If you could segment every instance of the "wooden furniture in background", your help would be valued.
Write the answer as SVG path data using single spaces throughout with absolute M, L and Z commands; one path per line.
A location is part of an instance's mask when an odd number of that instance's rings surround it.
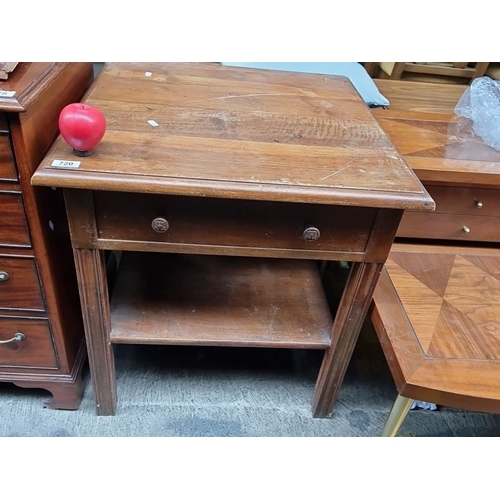
M 389 109 L 372 109 L 373 113 L 377 116 L 383 116 L 387 110 L 393 113 L 397 111 L 404 117 L 408 111 L 425 113 L 453 115 L 455 107 L 460 98 L 468 87 L 468 85 L 453 85 L 438 83 L 420 82 L 416 82 L 404 80 L 392 80 L 376 79 L 374 82 L 381 93 L 389 99 L 390 103 Z
M 436 202 L 436 210 L 431 214 L 408 212 L 404 215 L 397 233 L 397 237 L 472 242 L 500 243 L 500 152 L 486 145 L 473 131 L 470 120 L 448 114 L 426 113 L 397 110 L 384 110 L 375 113 L 381 125 Z
M 382 267 L 404 209 L 433 210 L 433 202 L 411 170 L 400 157 L 347 78 L 227 67 L 213 64 L 112 63 L 104 67 L 85 101 L 103 110 L 109 126 L 103 140 L 91 156 L 77 159 L 59 138 L 32 178 L 33 185 L 64 188 L 80 289 L 97 413 L 106 416 L 116 412 L 116 384 L 112 346 L 116 343 L 140 343 L 323 349 L 325 353 L 313 397 L 313 415 L 322 418 L 330 415 Z M 333 319 L 321 287 L 318 260 L 352 261 L 353 265 L 339 309 Z M 124 251 L 111 306 L 107 294 L 103 255 L 105 249 Z M 55 160 L 79 160 L 78 168 L 51 167 Z
M 52 408 L 73 409 L 78 408 L 84 386 L 80 371 L 86 358 L 82 319 L 62 190 L 34 188 L 30 182 L 33 172 L 45 155 L 58 134 L 58 115 L 66 104 L 80 100 L 93 80 L 92 63 L 20 63 L 7 81 L 0 83 L 3 95 L 0 99 L 0 249 L 0 381 L 12 382 L 21 387 L 43 388 L 51 392 L 54 397 L 46 403 Z
M 389 364 L 399 394 L 382 433 L 383 436 L 395 436 L 413 401 L 420 400 L 465 410 L 500 413 L 500 253 L 498 249 L 475 247 L 468 248 L 431 245 L 396 244 L 391 251 L 375 292 L 371 318 Z
M 18 62 L 0 62 L 0 80 L 3 80 L 8 79 L 10 73 L 12 73 L 18 64 Z
M 500 412 L 500 373 L 498 369 L 500 342 L 498 335 L 500 328 L 500 249 L 500 152 L 488 146 L 473 132 L 470 121 L 454 115 L 453 110 L 466 87 L 457 91 L 456 86 L 411 82 L 377 80 L 377 85 L 395 108 L 372 110 L 379 122 L 436 202 L 436 210 L 428 217 L 421 214 L 406 212 L 397 233 L 397 237 L 374 295 L 371 317 L 385 354 L 399 394 L 383 432 L 387 436 L 395 435 L 414 399 L 470 410 Z
M 364 63 L 364 65 L 371 77 L 386 78 L 393 80 L 398 80 L 406 76 L 417 76 L 446 77 L 464 79 L 471 81 L 475 78 L 483 76 L 488 67 L 489 63 L 485 62 L 468 63 L 464 62 L 384 62 L 373 63 Z

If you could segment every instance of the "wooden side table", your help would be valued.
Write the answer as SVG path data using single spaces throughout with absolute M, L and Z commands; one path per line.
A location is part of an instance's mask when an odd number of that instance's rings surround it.
M 216 64 L 115 63 L 104 66 L 86 100 L 102 110 L 109 125 L 103 141 L 90 157 L 76 158 L 60 138 L 32 177 L 33 185 L 64 187 L 83 310 L 97 413 L 106 416 L 116 412 L 116 387 L 112 344 L 137 343 L 301 348 L 323 349 L 325 353 L 313 397 L 313 414 L 317 417 L 329 417 L 382 267 L 405 209 L 433 210 L 434 202 L 392 145 L 347 78 L 223 67 Z M 345 260 L 353 263 L 341 303 L 333 318 L 321 286 L 317 262 L 323 260 Z M 108 299 L 103 257 L 105 249 L 124 251 L 112 303 Z M 53 167 L 54 160 L 78 160 L 76 168 Z

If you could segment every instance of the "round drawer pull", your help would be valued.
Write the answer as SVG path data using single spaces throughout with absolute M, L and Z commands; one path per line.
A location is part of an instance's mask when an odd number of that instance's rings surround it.
M 25 334 L 21 333 L 22 332 L 18 332 L 14 334 L 14 335 L 11 339 L 3 341 L 0 341 L 0 344 L 7 344 L 13 342 L 20 342 L 25 340 L 26 338 Z
M 483 207 L 483 203 L 480 201 L 479 200 L 475 200 L 475 204 L 477 208 L 481 208 Z
M 154 231 L 158 233 L 163 233 L 167 231 L 169 227 L 169 223 L 166 219 L 161 217 L 157 217 L 152 221 L 151 226 Z
M 0 282 L 7 281 L 11 278 L 10 277 L 8 273 L 3 271 L 0 271 Z
M 309 226 L 304 229 L 304 230 L 302 234 L 302 238 L 307 242 L 317 241 L 320 237 L 320 230 L 313 226 Z
M 464 225 L 463 228 L 462 228 L 465 233 L 469 234 L 471 230 L 470 229 L 470 228 Z

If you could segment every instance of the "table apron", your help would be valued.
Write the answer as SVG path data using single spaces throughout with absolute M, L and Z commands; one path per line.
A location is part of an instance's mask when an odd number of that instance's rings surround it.
M 326 260 L 362 262 L 367 260 L 365 252 L 354 252 L 306 250 L 275 248 L 241 247 L 223 245 L 217 246 L 212 245 L 167 243 L 136 241 L 120 241 L 108 239 L 98 239 L 96 248 L 100 250 L 129 251 L 161 252 L 168 253 L 181 253 L 207 255 L 225 255 L 255 257 L 263 257 L 297 259 Z

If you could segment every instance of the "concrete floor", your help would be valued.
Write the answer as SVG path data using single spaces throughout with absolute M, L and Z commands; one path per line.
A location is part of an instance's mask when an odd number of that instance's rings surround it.
M 307 436 L 326 437 L 330 436 L 363 437 L 379 435 L 396 394 L 395 388 L 376 336 L 368 323 L 363 330 L 350 365 L 331 419 L 315 419 L 311 417 L 310 400 L 321 358 L 321 352 L 261 349 L 179 347 L 175 346 L 115 346 L 118 393 L 118 411 L 115 417 L 99 417 L 95 415 L 91 385 L 89 382 L 81 405 L 77 411 L 52 410 L 44 407 L 42 402 L 47 396 L 46 391 L 22 389 L 8 383 L 0 384 L 0 436 L 203 436 L 294 437 Z M 412 410 L 400 430 L 401 436 L 500 436 L 500 416 L 442 408 L 436 411 Z

